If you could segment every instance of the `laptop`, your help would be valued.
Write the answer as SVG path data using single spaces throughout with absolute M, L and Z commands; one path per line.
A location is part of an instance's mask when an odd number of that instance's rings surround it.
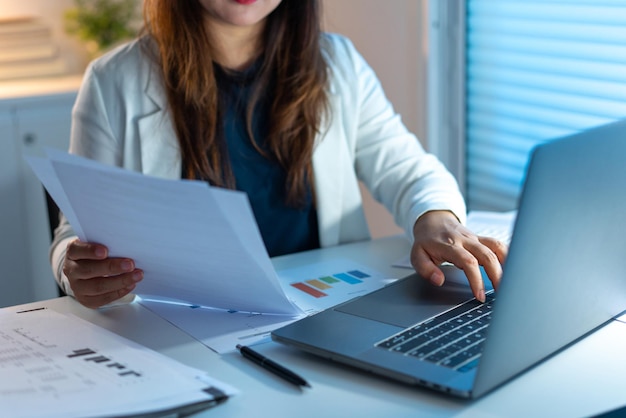
M 300 320 L 272 332 L 273 340 L 346 364 L 409 384 L 422 386 L 463 398 L 478 398 L 592 332 L 626 309 L 626 142 L 626 120 L 590 129 L 537 147 L 532 151 L 501 283 L 496 295 L 491 290 L 484 305 L 472 298 L 469 287 L 450 277 L 442 288 L 434 287 L 416 274 L 400 279 L 381 289 Z M 446 270 L 446 275 L 459 275 L 463 272 L 450 265 Z

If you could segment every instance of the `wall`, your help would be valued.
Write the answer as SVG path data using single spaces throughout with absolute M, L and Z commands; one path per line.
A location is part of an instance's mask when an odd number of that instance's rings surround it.
M 349 37 L 378 75 L 388 97 L 402 117 L 407 127 L 421 139 L 426 137 L 426 116 L 424 110 L 426 99 L 426 65 L 427 43 L 426 33 L 427 17 L 426 0 L 326 0 L 323 4 L 323 22 L 325 30 L 340 33 Z

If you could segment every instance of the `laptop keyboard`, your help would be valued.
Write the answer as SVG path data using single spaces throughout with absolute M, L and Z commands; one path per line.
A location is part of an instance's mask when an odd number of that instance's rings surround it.
M 374 345 L 384 349 L 421 360 L 427 361 L 464 372 L 473 369 L 478 363 L 482 350 L 482 346 L 486 336 L 486 329 L 491 318 L 491 310 L 495 297 L 492 290 L 486 296 L 486 303 L 481 303 L 474 299 L 467 302 L 437 316 L 410 327 Z

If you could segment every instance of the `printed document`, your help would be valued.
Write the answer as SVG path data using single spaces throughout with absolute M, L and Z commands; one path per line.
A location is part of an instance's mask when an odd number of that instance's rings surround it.
M 157 178 L 107 165 L 59 151 L 47 150 L 47 157 L 27 157 L 27 161 L 71 224 L 81 240 L 102 243 L 109 248 L 111 256 L 122 256 L 134 259 L 137 267 L 144 271 L 144 279 L 137 285 L 136 293 L 163 296 L 193 304 L 228 310 L 291 316 L 299 316 L 303 312 L 289 300 L 281 287 L 262 240 L 246 195 L 240 192 L 211 187 L 204 181 L 174 180 Z
M 43 308 L 21 312 L 0 310 L 0 369 L 4 378 L 0 380 L 0 403 L 3 413 L 15 418 L 56 418 L 118 416 L 131 416 L 167 413 L 173 416 L 183 415 L 211 407 L 237 393 L 236 389 L 208 376 L 205 372 L 187 366 L 72 315 L 67 315 Z

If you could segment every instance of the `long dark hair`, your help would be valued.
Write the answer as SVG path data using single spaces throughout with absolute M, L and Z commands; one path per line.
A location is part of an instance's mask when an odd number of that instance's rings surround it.
M 298 206 L 304 202 L 308 187 L 312 185 L 312 157 L 315 139 L 321 128 L 321 123 L 328 109 L 327 85 L 328 81 L 327 65 L 321 47 L 320 5 L 318 0 L 283 0 L 267 18 L 264 34 L 264 52 L 256 90 L 248 107 L 248 131 L 251 132 L 252 110 L 271 78 L 275 77 L 270 111 L 269 134 L 265 144 L 269 153 L 287 172 L 286 195 L 287 204 Z M 174 127 L 180 147 L 186 178 L 202 178 L 218 186 L 234 188 L 234 180 L 226 154 L 223 139 L 218 136 L 219 101 L 213 65 L 198 65 L 214 61 L 215 53 L 204 27 L 204 9 L 198 0 L 144 0 L 145 31 L 156 41 L 159 51 L 158 59 L 161 69 Z

